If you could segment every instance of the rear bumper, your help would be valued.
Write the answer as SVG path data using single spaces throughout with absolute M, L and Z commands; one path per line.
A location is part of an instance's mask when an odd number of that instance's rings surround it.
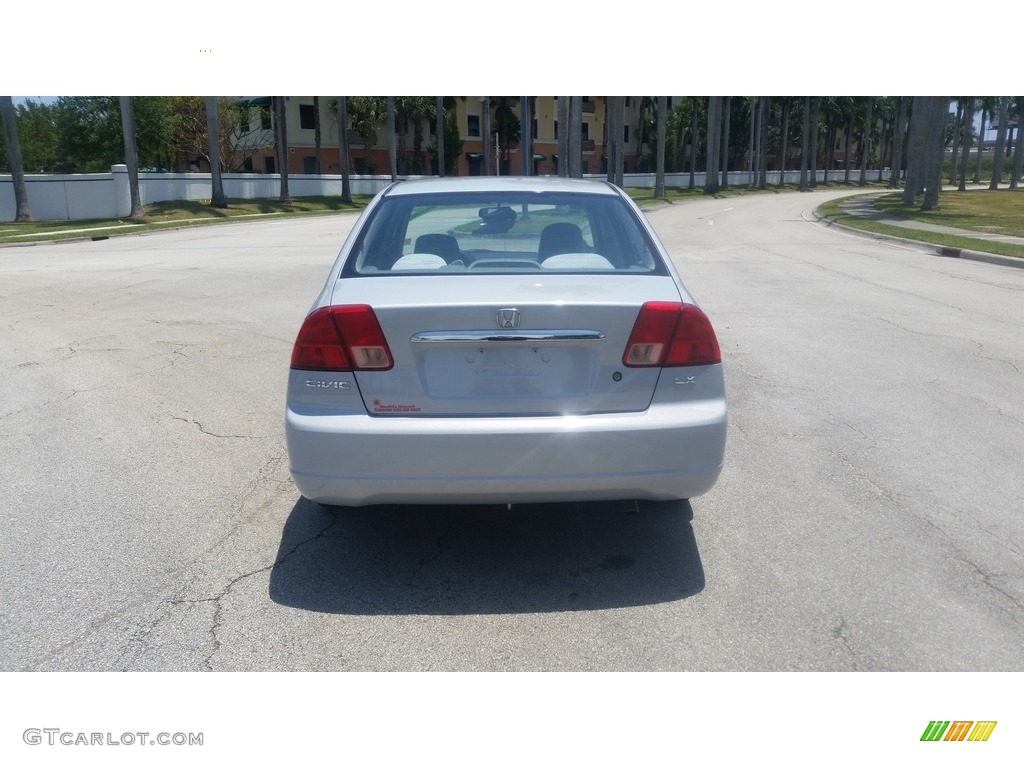
M 519 503 L 621 499 L 675 500 L 696 497 L 712 488 L 722 470 L 728 418 L 724 399 L 652 405 L 646 412 L 542 417 L 475 418 L 370 417 L 364 414 L 336 414 L 317 409 L 289 408 L 286 413 L 286 436 L 293 478 L 301 494 L 316 502 L 349 506 L 389 503 Z

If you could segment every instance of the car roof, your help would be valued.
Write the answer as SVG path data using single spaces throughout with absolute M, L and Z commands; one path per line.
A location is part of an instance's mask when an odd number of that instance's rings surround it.
M 567 192 L 616 196 L 620 194 L 619 190 L 607 182 L 598 180 L 556 177 L 513 177 L 480 176 L 476 177 L 452 177 L 416 179 L 399 181 L 386 191 L 386 196 L 394 196 L 418 194 L 465 192 L 525 192 L 529 193 L 552 192 Z

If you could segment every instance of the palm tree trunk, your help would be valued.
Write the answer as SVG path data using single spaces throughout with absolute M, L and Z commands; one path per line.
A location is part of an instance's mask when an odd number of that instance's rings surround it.
M 922 209 L 926 211 L 939 209 L 939 198 L 942 186 L 942 169 L 945 140 L 945 133 L 949 104 L 949 99 L 945 97 L 929 97 L 929 110 L 930 116 L 927 124 L 925 172 L 925 194 Z
M 898 99 L 896 122 L 892 141 L 893 145 L 893 159 L 889 187 L 893 189 L 899 189 L 902 174 L 904 159 L 904 143 L 906 138 L 907 128 L 908 103 L 905 96 Z
M 386 114 L 388 138 L 388 146 L 391 180 L 393 182 L 397 181 L 397 159 L 396 136 L 396 126 L 395 103 L 393 96 L 386 96 Z
M 989 188 L 993 190 L 997 189 L 1002 180 L 1002 176 L 1007 134 L 1008 97 L 1000 97 L 999 102 L 999 123 L 997 133 L 997 140 L 994 155 L 993 170 L 992 177 Z
M 959 152 L 961 150 L 963 133 L 966 120 L 964 113 L 964 102 L 962 97 L 958 97 L 957 102 L 957 111 L 954 126 L 954 136 L 950 168 L 949 184 L 953 185 L 957 183 L 957 178 L 959 166 L 958 162 Z
M 981 178 L 982 159 L 985 135 L 986 127 L 986 118 L 989 111 L 983 106 L 981 112 L 981 120 L 978 144 L 978 155 L 973 182 L 975 184 L 980 184 Z
M 907 205 L 914 205 L 917 195 L 921 188 L 922 166 L 922 152 L 925 145 L 924 136 L 926 132 L 927 112 L 925 105 L 926 97 L 914 96 L 911 100 L 911 111 L 908 128 L 906 181 L 902 196 L 902 204 Z
M 967 105 L 964 116 L 962 130 L 962 141 L 963 145 L 960 161 L 960 166 L 958 191 L 966 191 L 968 161 L 972 142 L 973 130 L 973 120 L 975 100 L 973 96 L 968 98 Z
M 718 171 L 718 160 L 721 131 L 721 106 L 722 96 L 710 96 L 708 100 L 706 166 L 704 193 L 714 195 L 719 192 Z
M 801 159 L 800 172 L 799 191 L 805 191 L 808 189 L 808 160 L 810 121 L 810 106 L 811 98 L 805 95 L 802 119 L 801 144 Z
M 853 118 L 851 114 L 846 120 L 845 139 L 844 166 L 844 184 L 849 184 L 851 167 L 850 157 L 853 135 Z
M 491 175 L 491 112 L 490 97 L 485 97 L 482 103 L 483 111 L 481 122 L 482 126 L 483 152 L 483 175 Z
M 625 130 L 625 96 L 615 96 L 614 131 L 613 135 L 617 146 L 615 161 L 615 174 L 614 183 L 621 188 L 624 186 L 624 168 L 625 146 L 624 130 Z
M 760 133 L 759 144 L 760 148 L 759 169 L 758 189 L 767 189 L 767 168 L 769 128 L 769 124 L 771 112 L 771 98 L 765 95 L 761 100 L 762 104 L 760 122 Z
M 1016 145 L 1014 149 L 1012 168 L 1012 177 L 1010 183 L 1010 189 L 1018 190 L 1018 185 L 1021 178 L 1024 162 L 1024 141 L 1022 141 L 1022 129 L 1024 129 L 1024 97 L 1017 96 L 1017 116 L 1018 116 Z
M 760 97 L 751 97 L 750 136 L 750 166 L 748 184 L 749 189 L 756 189 L 758 174 L 758 165 L 760 157 Z
M 731 96 L 725 97 L 724 108 L 724 121 L 722 137 L 721 161 L 720 166 L 721 178 L 720 189 L 724 190 L 728 188 L 728 172 L 730 153 L 730 140 L 731 102 Z
M 813 108 L 811 122 L 810 166 L 810 184 L 811 188 L 817 188 L 817 165 L 820 110 L 820 97 L 813 97 Z
M 568 151 L 570 160 L 569 175 L 574 178 L 582 178 L 582 96 L 573 96 L 569 103 L 569 111 L 570 129 L 568 137 L 569 145 Z
M 209 96 L 205 99 L 209 154 L 211 169 L 211 207 L 224 208 L 228 207 L 223 188 L 220 158 L 220 148 L 217 103 L 217 97 Z
M 273 97 L 275 120 L 275 126 L 280 179 L 279 202 L 286 204 L 291 203 L 288 181 L 288 150 L 285 97 L 281 96 Z
M 438 95 L 435 99 L 435 113 L 436 129 L 438 172 L 439 177 L 445 176 L 445 133 L 444 128 L 445 120 L 443 103 L 445 98 Z
M 695 185 L 696 145 L 697 145 L 697 107 L 698 101 L 696 97 L 691 97 L 691 104 L 690 148 L 689 159 L 690 164 L 689 173 L 689 189 L 693 189 Z
M 313 96 L 314 123 L 314 136 L 316 165 L 315 170 L 316 175 L 322 173 L 321 151 L 322 137 L 320 114 L 319 96 Z
M 778 186 L 780 189 L 784 187 L 786 171 L 788 149 L 790 113 L 791 107 L 791 99 L 787 98 L 783 101 L 782 108 L 782 126 L 780 156 L 779 161 L 777 164 L 780 171 L 780 176 Z
M 659 96 L 657 103 L 656 129 L 657 133 L 656 144 L 656 163 L 655 198 L 662 199 L 666 198 L 665 181 L 665 153 L 667 96 Z
M 558 96 L 557 101 L 557 110 L 556 117 L 558 128 L 558 152 L 557 171 L 560 178 L 569 176 L 568 167 L 568 160 L 569 112 L 569 96 Z
M 11 96 L 1 96 L 0 101 L 0 117 L 3 123 L 5 144 L 8 162 L 11 169 L 14 190 L 16 209 L 15 222 L 26 222 L 33 221 L 29 205 L 22 156 L 17 129 L 16 114 Z
M 864 128 L 862 134 L 862 140 L 860 170 L 859 186 L 866 186 L 867 178 L 867 164 L 868 160 L 870 136 L 872 128 L 873 97 L 866 97 L 867 101 Z
M 351 193 L 350 166 L 350 154 L 348 122 L 347 96 L 337 96 L 338 104 L 337 111 L 339 143 L 339 161 L 342 180 L 342 201 L 346 203 L 352 202 Z
M 133 100 L 131 96 L 120 96 L 120 102 L 121 120 L 122 124 L 125 159 L 128 171 L 130 190 L 131 206 L 130 217 L 139 217 L 143 215 L 139 185 L 138 153 L 135 132 L 135 126 Z

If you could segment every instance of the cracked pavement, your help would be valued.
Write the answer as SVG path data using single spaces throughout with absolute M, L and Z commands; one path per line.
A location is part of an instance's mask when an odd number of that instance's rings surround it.
M 282 427 L 286 373 L 293 337 L 355 217 L 350 215 L 260 222 L 75 243 L 0 249 L 0 426 L 3 535 L 0 539 L 0 670 L 358 670 L 723 670 L 1024 671 L 1024 483 L 1023 270 L 954 260 L 821 227 L 808 213 L 828 192 L 703 201 L 657 209 L 648 215 L 718 332 L 725 362 L 731 421 L 726 470 L 713 492 L 681 505 L 594 504 L 326 510 L 299 498 L 289 477 Z

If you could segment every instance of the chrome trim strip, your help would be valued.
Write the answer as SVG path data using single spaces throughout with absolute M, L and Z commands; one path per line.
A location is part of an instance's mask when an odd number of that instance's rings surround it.
M 593 330 L 519 330 L 513 333 L 496 332 L 492 330 L 462 330 L 458 331 L 427 331 L 414 334 L 411 338 L 412 343 L 428 343 L 432 342 L 453 343 L 508 342 L 528 342 L 535 343 L 577 341 L 597 341 L 605 339 L 604 333 Z

